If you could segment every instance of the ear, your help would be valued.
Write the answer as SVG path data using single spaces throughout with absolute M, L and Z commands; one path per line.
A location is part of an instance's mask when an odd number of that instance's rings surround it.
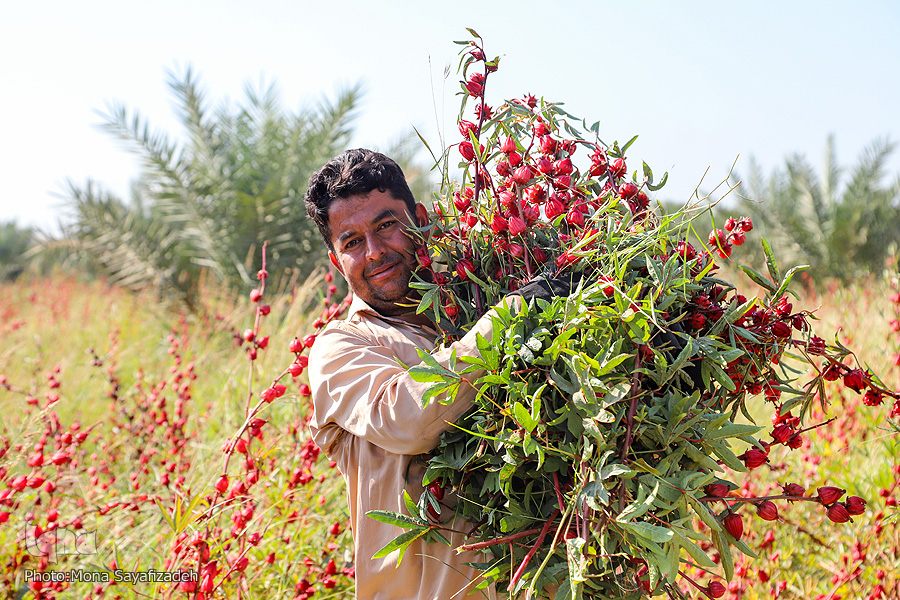
M 331 263 L 338 271 L 344 277 L 344 272 L 341 265 L 336 256 L 333 252 L 329 252 L 328 255 Z
M 424 227 L 429 224 L 428 211 L 426 207 L 422 203 L 417 203 L 415 206 L 416 212 L 415 216 L 417 222 L 420 227 Z

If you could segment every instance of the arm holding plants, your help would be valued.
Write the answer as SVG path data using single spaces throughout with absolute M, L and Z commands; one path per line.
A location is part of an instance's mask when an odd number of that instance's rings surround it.
M 457 420 L 471 407 L 476 392 L 471 385 L 482 373 L 472 372 L 465 374 L 455 401 L 448 404 L 433 401 L 423 408 L 422 399 L 431 384 L 414 381 L 407 370 L 399 364 L 394 350 L 388 346 L 374 344 L 363 332 L 346 323 L 337 323 L 320 334 L 311 352 L 309 370 L 315 413 L 312 423 L 317 443 L 326 451 L 345 433 L 350 433 L 393 453 L 411 455 L 427 452 L 436 447 L 440 435 L 447 427 L 447 423 Z M 477 356 L 476 335 L 480 334 L 490 340 L 495 312 L 489 310 L 462 339 L 432 353 L 432 357 L 443 367 L 452 369 L 451 356 Z M 511 298 L 502 301 L 507 307 L 518 308 L 519 300 Z

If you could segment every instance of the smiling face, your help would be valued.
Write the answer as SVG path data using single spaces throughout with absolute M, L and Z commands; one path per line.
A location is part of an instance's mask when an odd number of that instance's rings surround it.
M 415 301 L 407 299 L 411 289 L 409 285 L 413 271 L 418 267 L 414 251 L 416 243 L 407 231 L 412 225 L 424 226 L 428 223 L 427 210 L 422 204 L 416 204 L 415 224 L 404 202 L 393 197 L 390 193 L 375 189 L 368 193 L 334 200 L 328 209 L 328 219 L 331 231 L 331 240 L 334 250 L 329 256 L 332 263 L 346 279 L 352 292 L 381 314 L 391 316 L 409 312 L 411 308 L 397 303 L 409 304 Z

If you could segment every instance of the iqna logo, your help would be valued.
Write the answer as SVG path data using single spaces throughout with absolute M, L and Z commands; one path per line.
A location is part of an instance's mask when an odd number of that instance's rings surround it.
M 74 531 L 67 528 L 58 527 L 48 531 L 41 531 L 26 520 L 24 536 L 26 549 L 34 557 L 45 557 L 51 562 L 55 562 L 60 555 L 84 555 L 97 553 L 96 542 L 96 531 L 90 531 L 80 530 Z

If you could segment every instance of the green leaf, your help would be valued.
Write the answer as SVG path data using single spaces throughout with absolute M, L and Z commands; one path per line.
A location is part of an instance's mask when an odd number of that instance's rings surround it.
M 643 537 L 658 543 L 665 543 L 672 539 L 674 535 L 673 530 L 663 527 L 657 526 L 641 521 L 631 521 L 633 522 L 623 523 L 623 528 Z
M 725 542 L 722 534 L 718 531 L 712 531 L 712 539 L 718 551 L 721 558 L 721 564 L 724 570 L 726 580 L 730 582 L 734 575 L 734 567 L 732 554 L 730 545 Z
M 513 413 L 516 421 L 530 433 L 532 432 L 537 424 L 537 420 L 533 419 L 531 413 L 518 401 L 513 404 Z
M 739 268 L 753 281 L 770 292 L 774 292 L 776 288 L 774 284 L 767 279 L 762 275 L 750 267 L 742 265 Z
M 781 281 L 779 269 L 774 254 L 768 241 L 762 237 L 761 242 L 766 259 L 766 264 L 772 281 Z
M 373 510 L 366 512 L 366 516 L 383 523 L 407 529 L 414 528 L 428 527 L 428 523 L 420 519 L 399 513 L 382 510 Z
M 746 435 L 752 435 L 764 428 L 760 426 L 730 423 L 712 432 L 708 431 L 704 437 L 709 441 L 718 440 Z
M 777 290 L 774 292 L 772 300 L 774 302 L 778 300 L 783 295 L 795 274 L 809 268 L 809 265 L 794 266 L 786 273 Z
M 397 564 L 399 565 L 407 548 L 416 540 L 425 535 L 431 528 L 427 528 L 413 530 L 405 532 L 390 542 L 373 555 L 372 559 L 384 558 L 395 550 L 400 550 Z
M 686 537 L 682 535 L 676 530 L 674 530 L 674 535 L 679 544 L 686 549 L 688 553 L 698 565 L 710 569 L 715 569 L 716 565 L 705 551 L 698 545 Z
M 621 149 L 620 151 L 623 156 L 624 156 L 630 146 L 638 139 L 638 135 L 636 135 L 630 139 Z
M 659 182 L 659 183 L 655 184 L 648 182 L 647 185 L 648 189 L 655 192 L 662 188 L 666 184 L 668 175 L 666 171 Z
M 699 517 L 703 523 L 713 531 L 721 531 L 722 529 L 721 525 L 715 517 L 715 516 L 708 508 L 705 503 L 701 502 L 689 494 L 685 494 L 686 497 L 690 506 Z

